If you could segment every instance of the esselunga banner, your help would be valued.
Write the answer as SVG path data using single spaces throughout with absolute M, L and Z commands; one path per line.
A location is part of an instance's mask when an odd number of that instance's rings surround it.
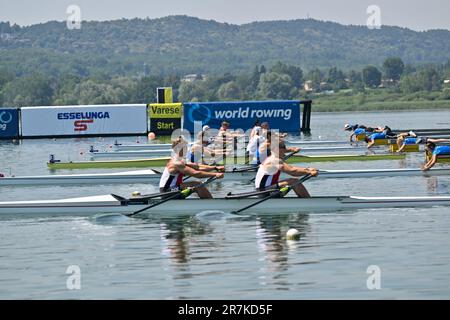
M 19 114 L 18 109 L 0 108 L 0 139 L 5 138 L 17 138 L 19 135 Z
M 188 130 L 194 133 L 194 121 L 201 121 L 201 125 L 208 125 L 212 128 L 218 129 L 223 121 L 230 122 L 230 129 L 241 129 L 245 131 L 254 126 L 255 121 L 258 119 L 262 122 L 268 122 L 271 129 L 278 129 L 284 132 L 298 132 L 300 129 L 300 101 L 254 101 L 232 102 L 200 102 L 184 103 L 184 121 L 183 128 Z
M 37 107 L 21 107 L 22 136 L 26 137 L 49 136 L 74 136 L 93 135 L 116 134 L 145 134 L 147 131 L 147 108 L 146 104 L 131 104 L 127 105 L 100 105 L 78 106 L 59 106 Z

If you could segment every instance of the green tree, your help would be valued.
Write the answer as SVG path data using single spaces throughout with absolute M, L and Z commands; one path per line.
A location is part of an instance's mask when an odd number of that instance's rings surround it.
M 196 83 L 194 82 L 188 82 L 184 81 L 186 82 L 182 82 L 179 88 L 179 101 L 183 102 L 198 101 L 202 100 L 203 94 L 202 88 Z
M 369 87 L 376 87 L 380 85 L 381 83 L 381 77 L 382 75 L 380 71 L 374 66 L 366 66 L 363 70 L 362 75 L 364 84 Z
M 312 81 L 313 86 L 314 90 L 318 90 L 320 87 L 320 83 L 324 80 L 324 76 L 322 72 L 318 68 L 314 68 L 316 69 L 311 70 L 306 74 L 305 79 L 306 80 L 308 80 Z
M 3 96 L 3 103 L 9 106 L 19 107 L 26 106 L 35 106 L 50 105 L 52 101 L 53 90 L 51 86 L 51 80 L 43 75 L 37 74 L 32 74 L 34 75 L 19 78 L 7 83 L 2 90 Z
M 299 67 L 282 63 L 283 62 L 279 61 L 269 70 L 272 72 L 274 72 L 282 74 L 286 74 L 290 76 L 293 84 L 296 88 L 301 88 L 303 83 L 303 70 Z
M 345 76 L 343 72 L 335 67 L 329 69 L 328 73 L 327 82 L 331 84 L 331 85 L 334 90 L 338 90 L 347 88 L 345 80 Z
M 391 80 L 398 81 L 401 77 L 404 71 L 405 67 L 405 66 L 401 58 L 397 57 L 390 57 L 385 60 L 383 64 L 383 69 L 385 74 L 385 78 L 389 80 Z
M 258 99 L 290 99 L 291 97 L 292 89 L 296 87 L 293 86 L 292 80 L 289 75 L 284 74 L 280 74 L 273 72 L 269 72 L 262 75 L 258 87 L 256 95 Z
M 241 97 L 241 91 L 238 85 L 234 81 L 230 81 L 230 82 L 222 84 L 219 88 L 217 94 L 219 99 L 222 100 L 239 100 Z

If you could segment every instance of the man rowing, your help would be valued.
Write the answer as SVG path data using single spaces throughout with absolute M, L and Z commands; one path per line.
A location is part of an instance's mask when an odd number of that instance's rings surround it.
M 272 138 L 275 141 L 283 141 L 281 137 L 274 131 L 268 131 L 260 144 L 255 148 L 251 164 L 257 166 L 264 162 L 271 153 Z M 302 149 L 295 147 L 286 147 L 286 152 L 292 152 L 297 153 Z
M 365 141 L 368 143 L 367 148 L 370 149 L 374 144 L 375 146 L 375 140 L 388 139 L 392 138 L 396 138 L 396 134 L 387 126 L 384 126 L 386 127 L 376 129 L 375 132 L 370 135 L 370 136 L 365 138 Z
M 170 160 L 168 161 L 160 179 L 159 185 L 161 193 L 169 192 L 175 190 L 181 190 L 190 187 L 195 187 L 202 183 L 198 181 L 183 182 L 183 176 L 191 176 L 197 178 L 208 178 L 215 177 L 219 179 L 223 178 L 224 174 L 223 172 L 209 172 L 214 170 L 219 171 L 223 171 L 225 167 L 210 166 L 193 163 L 187 163 L 184 159 L 184 155 L 188 145 L 187 141 L 181 136 L 172 142 L 172 147 L 174 154 Z M 194 189 L 198 196 L 203 199 L 209 199 L 213 197 L 205 186 Z
M 398 147 L 398 149 L 396 152 L 400 153 L 401 152 L 405 149 L 407 145 L 419 144 L 421 138 L 417 137 L 417 135 L 412 131 L 408 131 L 410 132 L 401 133 L 397 135 L 397 138 L 396 143 Z
M 253 161 L 257 164 L 261 163 L 259 155 L 259 150 L 262 144 L 266 141 L 266 137 L 262 134 L 262 129 L 259 125 L 258 127 L 253 127 L 252 134 L 254 130 L 254 135 L 250 137 L 249 144 L 248 142 L 246 150 L 249 154 L 249 157 L 253 158 Z
M 381 128 L 379 127 L 376 128 L 372 127 L 367 127 L 369 126 L 354 124 L 356 125 L 345 124 L 344 126 L 344 130 L 347 131 L 352 131 L 352 133 L 349 138 L 350 142 L 353 142 L 353 137 L 356 136 L 364 134 L 376 132 L 374 131 Z
M 187 158 L 188 162 L 195 163 L 213 163 L 217 162 L 217 158 L 221 156 L 220 161 L 224 155 L 228 154 L 227 150 L 219 149 L 217 151 L 213 144 L 210 143 L 210 139 L 204 132 L 200 132 L 197 136 L 197 140 L 190 146 L 187 154 Z
M 438 156 L 446 155 L 450 155 L 450 146 L 446 145 L 441 145 L 439 146 L 435 144 L 445 142 L 450 142 L 450 139 L 427 139 L 426 147 L 425 149 L 428 161 L 427 162 L 422 168 L 423 171 L 426 171 L 430 169 L 436 164 Z
M 291 178 L 279 181 L 280 174 L 285 173 L 294 177 L 298 177 L 310 174 L 313 176 L 318 176 L 318 171 L 314 168 L 307 168 L 292 166 L 284 162 L 283 159 L 288 149 L 283 141 L 278 140 L 279 142 L 278 146 L 274 146 L 270 149 L 271 153 L 259 167 L 255 180 L 255 187 L 258 191 L 262 191 L 270 189 L 278 189 L 287 186 L 292 185 L 297 182 L 297 179 Z M 309 198 L 310 194 L 302 184 L 298 184 L 293 189 L 298 197 Z

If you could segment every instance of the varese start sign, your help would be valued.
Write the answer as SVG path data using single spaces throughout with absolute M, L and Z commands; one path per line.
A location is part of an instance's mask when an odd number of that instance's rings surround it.
M 22 120 L 22 136 L 27 137 L 50 136 L 74 136 L 93 135 L 116 134 L 145 134 L 147 131 L 147 106 L 144 104 L 131 104 L 127 105 L 103 105 L 81 106 L 57 106 L 35 107 L 25 107 L 21 108 Z

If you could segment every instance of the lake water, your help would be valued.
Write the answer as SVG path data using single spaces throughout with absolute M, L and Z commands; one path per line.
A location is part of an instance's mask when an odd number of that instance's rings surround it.
M 243 218 L 215 211 L 174 218 L 148 216 L 132 219 L 120 216 L 13 218 L 0 218 L 0 299 L 323 299 L 450 299 L 450 208 L 408 209 L 371 209 L 321 213 L 275 213 L 271 216 L 258 217 L 256 208 L 251 208 Z M 91 144 L 101 151 L 109 148 L 116 138 L 91 138 L 89 139 L 25 140 L 18 143 L 0 141 L 0 172 L 18 175 L 50 174 L 45 165 L 50 153 L 63 160 L 81 160 Z M 407 195 L 449 195 L 450 176 L 435 177 L 403 177 L 309 181 L 305 183 L 312 195 L 357 195 L 366 196 Z M 335 113 L 312 114 L 312 135 L 304 139 L 342 140 L 348 138 L 342 127 L 346 122 L 373 125 L 389 124 L 391 128 L 450 128 L 450 111 L 431 112 Z M 126 196 L 136 189 L 144 193 L 156 192 L 156 185 L 124 185 L 45 187 L 0 187 L 0 201 L 13 200 L 52 199 L 113 193 Z M 419 167 L 424 160 L 423 154 L 408 154 L 406 160 L 326 163 L 313 164 L 321 169 L 386 168 Z M 249 186 L 241 183 L 223 182 L 210 187 L 216 195 L 223 195 L 230 191 L 239 192 L 247 191 Z M 80 270 L 80 290 L 67 285 L 69 265 Z M 370 268 L 378 273 L 380 289 L 369 290 L 367 284 Z M 285 233 L 292 226 L 301 232 L 300 241 L 286 241 Z M 117 138 L 123 143 L 144 142 L 142 137 Z M 113 170 L 87 170 L 59 171 L 56 173 L 101 172 Z

